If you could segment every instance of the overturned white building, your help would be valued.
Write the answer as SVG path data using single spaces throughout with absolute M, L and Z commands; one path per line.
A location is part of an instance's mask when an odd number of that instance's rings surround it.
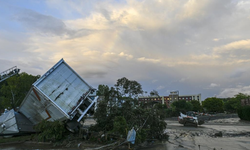
M 96 95 L 96 91 L 79 76 L 62 58 L 58 63 L 57 63 L 35 82 L 23 101 L 17 113 L 26 118 L 34 125 L 44 120 L 53 121 L 57 120 L 61 121 L 65 121 L 80 122 L 83 117 L 92 107 L 96 102 L 98 98 Z M 3 114 L 0 118 L 0 135 L 7 133 L 8 126 L 12 126 L 16 124 L 18 129 L 18 125 L 14 120 L 12 124 L 6 124 L 6 114 Z M 74 128 L 71 123 L 70 127 Z

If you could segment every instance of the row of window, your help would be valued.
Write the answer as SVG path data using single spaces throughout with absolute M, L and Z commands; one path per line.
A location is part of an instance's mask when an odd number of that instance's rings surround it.
M 151 101 L 154 100 L 163 100 L 160 98 L 139 98 L 139 100 L 147 100 L 145 101 L 149 100 Z M 182 100 L 186 100 L 184 99 L 189 100 L 190 100 L 193 98 L 191 97 L 180 97 L 177 99 Z M 164 98 L 164 100 L 172 100 L 172 98 Z M 174 98 L 175 100 L 178 98 Z

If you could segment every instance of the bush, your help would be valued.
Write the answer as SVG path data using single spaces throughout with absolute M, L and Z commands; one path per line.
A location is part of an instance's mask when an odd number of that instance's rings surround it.
M 237 111 L 238 115 L 241 120 L 246 120 L 250 121 L 250 106 L 244 106 L 240 107 Z
M 64 138 L 64 136 L 67 130 L 66 131 L 65 126 L 62 122 L 56 121 L 52 122 L 44 120 L 35 126 L 35 130 L 39 132 L 39 134 L 37 136 L 38 140 L 41 141 L 58 141 Z
M 128 126 L 127 128 L 127 123 L 124 117 L 120 116 L 116 116 L 114 120 L 113 127 L 112 133 L 113 131 L 113 133 L 122 135 L 124 138 L 127 134 L 127 130 Z

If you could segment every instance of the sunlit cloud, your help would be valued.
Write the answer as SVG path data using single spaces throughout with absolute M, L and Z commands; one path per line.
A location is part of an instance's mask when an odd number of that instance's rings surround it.
M 157 63 L 161 61 L 159 59 L 155 59 L 142 57 L 140 58 L 137 59 L 137 60 L 142 62 L 146 62 Z
M 226 98 L 229 97 L 234 97 L 236 94 L 241 93 L 250 95 L 250 86 L 238 86 L 234 88 L 227 88 L 225 89 L 216 96 L 219 97 Z
M 216 87 L 220 86 L 220 85 L 215 83 L 211 83 L 209 87 L 213 88 Z
M 50 1 L 28 2 L 25 8 L 17 3 L 0 2 L 0 63 L 0 71 L 17 64 L 22 70 L 34 74 L 41 74 L 63 57 L 78 73 L 96 86 L 103 83 L 113 85 L 117 78 L 125 76 L 143 83 L 143 87 L 148 91 L 152 90 L 152 85 L 163 94 L 174 89 L 179 89 L 185 94 L 200 92 L 206 96 L 212 96 L 216 93 L 221 96 L 228 91 L 233 90 L 241 83 L 241 87 L 248 87 L 250 83 L 246 75 L 250 73 L 250 41 L 248 32 L 250 24 L 250 3 L 246 0 L 233 1 L 229 0 L 208 0 L 200 1 L 196 0 L 182 1 L 161 1 L 157 0 L 147 1 L 76 1 L 56 0 Z M 34 8 L 34 3 L 39 3 Z M 237 88 L 244 91 L 244 88 Z

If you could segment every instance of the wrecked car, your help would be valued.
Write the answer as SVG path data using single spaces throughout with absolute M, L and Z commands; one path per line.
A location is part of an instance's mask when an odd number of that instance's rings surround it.
M 180 117 L 179 115 L 178 120 L 179 123 L 184 125 L 185 126 L 189 126 L 187 125 L 198 127 L 196 126 L 204 124 L 204 120 L 197 118 L 199 117 L 195 114 L 196 113 L 192 111 L 188 111 L 188 112 L 185 113 L 187 114 L 180 113 Z

